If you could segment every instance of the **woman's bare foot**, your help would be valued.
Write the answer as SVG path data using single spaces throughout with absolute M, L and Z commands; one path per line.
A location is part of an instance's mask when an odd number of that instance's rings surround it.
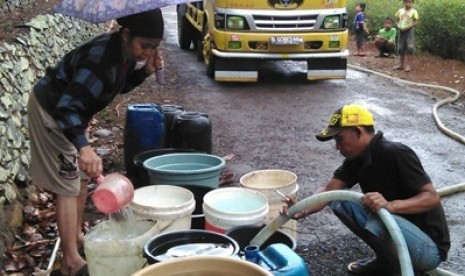
M 81 258 L 80 260 L 77 260 L 71 264 L 68 264 L 63 261 L 62 265 L 61 266 L 60 271 L 62 275 L 88 275 L 88 272 L 83 274 L 82 272 L 86 272 L 87 270 L 87 264 L 84 259 Z

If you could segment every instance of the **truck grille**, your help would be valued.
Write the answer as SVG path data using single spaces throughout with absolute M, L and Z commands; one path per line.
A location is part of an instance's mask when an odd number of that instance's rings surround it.
M 253 16 L 255 26 L 257 30 L 267 30 L 269 31 L 274 30 L 278 31 L 287 30 L 301 31 L 314 29 L 317 19 L 318 15 L 310 15 L 288 16 L 277 16 L 257 15 Z

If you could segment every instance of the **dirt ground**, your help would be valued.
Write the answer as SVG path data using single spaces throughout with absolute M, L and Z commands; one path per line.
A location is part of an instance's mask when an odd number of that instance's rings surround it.
M 250 106 L 236 106 L 242 102 L 234 100 L 237 91 L 245 87 L 241 85 L 216 85 L 205 79 L 202 83 L 191 84 L 204 72 L 196 71 L 198 67 L 176 59 L 180 49 L 171 44 L 167 45 L 166 53 L 167 69 L 173 70 L 166 73 L 167 84 L 162 87 L 154 86 L 153 80 L 149 80 L 136 91 L 128 96 L 117 97 L 113 103 L 95 118 L 93 130 L 103 129 L 112 130 L 115 135 L 107 137 L 94 137 L 93 146 L 101 151 L 105 166 L 105 172 L 124 171 L 123 150 L 123 140 L 125 113 L 125 108 L 130 103 L 153 101 L 162 104 L 182 104 L 205 111 L 209 104 L 231 107 L 230 114 L 218 114 L 215 124 L 215 129 L 229 129 L 234 130 L 246 127 L 240 114 L 231 111 L 237 109 L 246 111 Z M 301 131 L 309 126 L 296 125 L 293 129 L 280 128 L 272 129 L 272 125 L 258 122 L 255 129 L 246 129 L 262 148 L 253 147 L 252 142 L 236 135 L 228 135 L 222 132 L 214 136 L 214 153 L 225 156 L 231 153 L 231 149 L 237 149 L 236 155 L 230 163 L 241 172 L 266 166 L 285 166 L 287 170 L 299 170 L 299 177 L 307 181 L 309 185 L 316 185 L 316 178 L 329 175 L 330 168 L 321 169 L 314 160 L 303 167 L 295 164 L 305 157 L 306 148 L 302 146 L 292 149 L 291 153 L 283 151 L 289 147 L 282 145 L 291 140 L 307 146 L 308 140 Z M 416 53 L 412 72 L 392 71 L 398 58 L 374 58 L 377 54 L 372 44 L 368 44 L 368 57 L 349 56 L 349 64 L 360 66 L 411 81 L 445 85 L 455 88 L 463 92 L 465 88 L 465 64 L 455 60 L 446 60 L 423 53 Z M 339 226 L 331 220 L 327 229 L 336 233 L 337 239 L 314 233 L 321 231 L 310 219 L 303 222 L 308 229 L 302 235 L 298 250 L 299 254 L 305 258 L 316 271 L 315 275 L 343 275 L 345 263 L 355 257 L 361 256 L 366 250 L 365 246 L 339 230 Z M 268 97 L 281 97 L 270 103 L 278 105 L 286 104 L 292 109 L 309 111 L 300 100 L 303 94 L 293 93 L 302 83 L 287 87 L 284 80 L 270 81 L 290 95 L 286 103 L 277 92 L 269 93 L 261 88 L 259 84 L 250 86 L 256 96 L 249 99 L 262 114 L 264 120 L 268 117 L 273 117 L 280 126 L 287 123 L 270 107 L 261 102 Z M 60 0 L 39 0 L 29 9 L 16 10 L 16 16 L 0 16 L 0 38 L 8 41 L 24 30 L 11 27 L 21 22 L 11 19 L 25 21 L 39 13 L 50 12 L 53 5 Z M 308 90 L 320 88 L 330 90 L 336 87 L 344 87 L 343 82 L 323 82 L 308 86 Z M 327 94 L 323 96 L 315 93 L 312 105 L 320 104 L 322 109 L 329 106 L 326 100 Z M 327 156 L 327 150 L 318 146 L 312 154 Z M 241 173 L 235 173 L 232 185 L 237 185 Z M 225 94 L 213 93 L 216 88 L 226 90 Z M 463 95 L 462 101 L 453 104 L 463 110 Z M 329 214 L 316 220 L 320 223 L 324 223 Z M 305 247 L 306 243 L 314 244 L 315 248 Z M 318 118 L 318 128 L 325 123 Z M 457 255 L 463 254 L 463 249 L 459 249 Z M 455 226 L 462 220 L 455 219 Z M 276 133 L 284 129 L 287 133 Z M 428 146 L 424 146 L 424 151 L 428 151 Z M 183 52 L 181 59 L 187 56 Z M 330 114 L 318 114 L 323 117 Z M 457 171 L 455 166 L 451 174 Z M 222 112 L 216 107 L 215 112 Z M 351 51 L 354 45 L 351 41 Z M 174 73 L 175 65 L 178 71 Z

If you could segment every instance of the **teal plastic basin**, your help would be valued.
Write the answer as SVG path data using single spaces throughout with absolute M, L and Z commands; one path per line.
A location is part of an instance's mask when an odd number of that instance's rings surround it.
M 152 185 L 194 185 L 205 186 L 213 188 L 217 188 L 219 184 L 220 173 L 225 166 L 225 161 L 220 157 L 214 155 L 202 153 L 174 153 L 172 154 L 167 154 L 150 158 L 143 162 L 143 166 L 148 172 L 150 183 Z

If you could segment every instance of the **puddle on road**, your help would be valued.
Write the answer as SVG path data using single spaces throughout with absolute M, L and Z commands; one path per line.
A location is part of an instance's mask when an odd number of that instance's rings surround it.
M 365 73 L 355 70 L 347 69 L 347 73 L 346 78 L 349 79 L 363 79 L 368 77 L 369 76 Z

